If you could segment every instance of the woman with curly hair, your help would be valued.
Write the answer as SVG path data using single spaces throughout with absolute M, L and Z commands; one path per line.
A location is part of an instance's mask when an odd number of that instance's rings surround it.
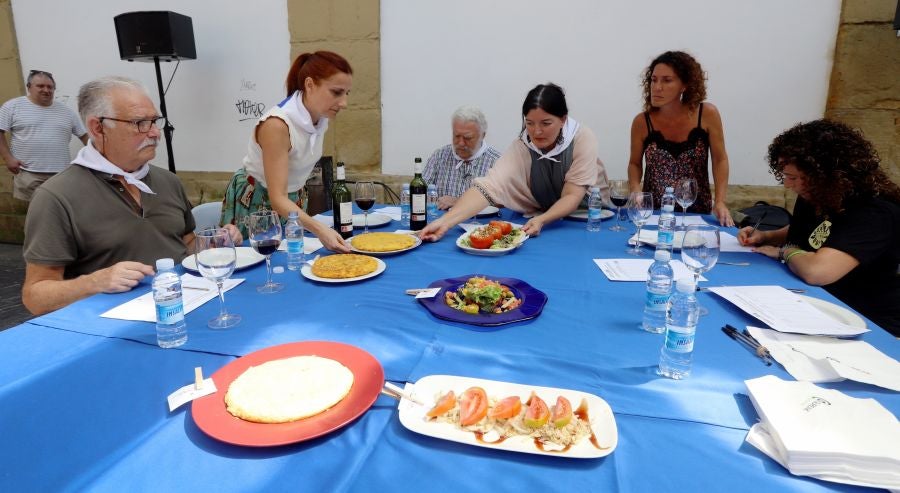
M 654 59 L 644 73 L 643 80 L 644 111 L 634 117 L 631 128 L 631 148 L 628 169 L 629 184 L 632 191 L 640 191 L 643 177 L 643 191 L 653 193 L 654 204 L 659 205 L 666 186 L 674 186 L 681 177 L 695 178 L 698 184 L 698 197 L 688 211 L 706 214 L 712 212 L 723 226 L 735 225 L 726 204 L 729 169 L 728 157 L 725 147 L 722 120 L 717 108 L 712 103 L 704 102 L 706 95 L 705 78 L 699 63 L 689 54 L 678 51 L 667 51 Z M 708 159 L 711 154 L 715 189 L 715 203 L 709 187 Z M 641 162 L 646 161 L 646 173 Z
M 745 227 L 737 237 L 742 244 L 755 246 L 755 251 L 780 260 L 794 273 L 809 284 L 819 285 L 894 335 L 900 335 L 900 209 L 900 187 L 891 181 L 879 166 L 879 159 L 872 145 L 857 131 L 841 123 L 825 120 L 818 120 L 794 126 L 775 138 L 768 150 L 769 171 L 789 189 L 798 195 L 790 225 L 778 230 L 764 232 Z

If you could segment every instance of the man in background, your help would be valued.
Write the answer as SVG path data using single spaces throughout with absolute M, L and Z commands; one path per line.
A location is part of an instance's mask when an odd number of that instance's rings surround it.
M 70 161 L 69 144 L 72 134 L 87 144 L 87 133 L 82 123 L 74 111 L 63 103 L 54 101 L 55 82 L 50 72 L 31 70 L 26 81 L 27 95 L 9 100 L 0 107 L 0 156 L 4 159 L 7 168 L 14 176 L 13 197 L 29 202 L 35 189 L 52 176 L 66 168 Z M 8 131 L 11 135 L 11 145 L 7 144 L 5 135 Z
M 177 263 L 193 252 L 195 223 L 186 193 L 179 179 L 171 172 L 151 165 L 160 136 L 158 124 L 162 119 L 144 88 L 134 80 L 118 77 L 106 77 L 86 83 L 78 93 L 78 109 L 90 135 L 90 142 L 78 153 L 71 166 L 50 179 L 36 191 L 26 216 L 24 250 L 26 270 L 22 294 L 23 305 L 34 314 L 43 314 L 94 294 L 124 292 L 136 287 L 145 277 L 154 275 L 153 263 L 159 258 L 171 258 Z M 232 225 L 225 225 L 237 245 L 242 241 L 241 233 Z
M 442 210 L 449 209 L 464 192 L 470 188 L 473 178 L 484 176 L 500 156 L 499 151 L 483 142 L 487 128 L 486 118 L 481 110 L 474 106 L 462 106 L 454 112 L 451 119 L 452 127 L 452 144 L 444 146 L 436 150 L 427 161 L 422 177 L 427 183 L 435 185 L 439 197 L 438 208 Z

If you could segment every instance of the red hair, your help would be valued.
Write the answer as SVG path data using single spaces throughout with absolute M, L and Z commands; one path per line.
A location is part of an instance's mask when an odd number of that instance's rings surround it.
M 318 51 L 313 53 L 303 53 L 296 58 L 289 71 L 286 80 L 287 96 L 292 95 L 295 91 L 302 90 L 304 82 L 308 76 L 318 83 L 321 80 L 326 79 L 339 72 L 352 75 L 352 69 L 348 61 L 338 54 L 328 51 Z

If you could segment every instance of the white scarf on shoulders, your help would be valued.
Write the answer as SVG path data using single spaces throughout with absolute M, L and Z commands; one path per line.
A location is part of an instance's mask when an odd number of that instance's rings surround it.
M 558 143 L 551 151 L 544 153 L 532 143 L 527 133 L 527 130 L 523 130 L 520 137 L 523 142 L 529 149 L 533 150 L 539 155 L 539 159 L 547 159 L 556 162 L 560 160 L 553 158 L 564 151 L 572 144 L 574 136 L 581 125 L 571 117 L 567 117 L 566 122 L 561 130 L 562 142 Z
M 479 158 L 486 150 L 488 146 L 487 146 L 486 142 L 482 141 L 482 144 L 479 150 L 471 157 L 465 160 L 459 157 L 453 148 L 451 146 L 453 156 L 456 161 L 455 169 L 457 169 L 467 161 L 472 162 Z
M 144 193 L 155 194 L 142 180 L 150 172 L 150 164 L 146 163 L 140 168 L 133 172 L 126 172 L 108 160 L 95 148 L 91 139 L 78 153 L 72 163 L 73 164 L 105 173 L 122 176 L 128 184 L 133 185 Z
M 308 136 L 310 154 L 312 154 L 317 140 L 323 138 L 328 126 L 328 118 L 324 117 L 320 117 L 319 122 L 314 126 L 310 113 L 303 104 L 302 99 L 302 91 L 297 90 L 293 93 L 288 100 L 280 106 L 288 116 L 292 124 L 302 130 Z

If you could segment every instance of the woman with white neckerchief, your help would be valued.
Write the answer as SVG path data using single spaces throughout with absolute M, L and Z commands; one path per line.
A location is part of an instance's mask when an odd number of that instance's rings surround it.
M 300 54 L 290 68 L 287 78 L 287 98 L 267 111 L 258 121 L 250 138 L 248 153 L 243 160 L 243 167 L 236 171 L 225 192 L 221 223 L 236 225 L 245 236 L 249 236 L 243 218 L 261 209 L 273 209 L 284 219 L 290 212 L 296 211 L 305 229 L 312 232 L 330 250 L 346 253 L 350 251 L 337 232 L 307 215 L 301 206 L 300 191 L 322 154 L 322 145 L 329 120 L 346 107 L 352 84 L 352 70 L 348 62 L 338 54 L 326 51 Z
M 522 107 L 523 127 L 520 135 L 497 161 L 486 176 L 474 180 L 473 185 L 457 202 L 449 212 L 423 229 L 420 234 L 423 239 L 435 241 L 441 238 L 449 229 L 470 217 L 488 205 L 500 205 L 531 217 L 522 228 L 527 235 L 538 236 L 544 225 L 569 215 L 587 200 L 590 187 L 597 185 L 605 202 L 608 198 L 608 186 L 605 168 L 598 157 L 598 143 L 592 131 L 568 116 L 568 109 L 562 88 L 552 83 L 537 85 L 527 95 Z

